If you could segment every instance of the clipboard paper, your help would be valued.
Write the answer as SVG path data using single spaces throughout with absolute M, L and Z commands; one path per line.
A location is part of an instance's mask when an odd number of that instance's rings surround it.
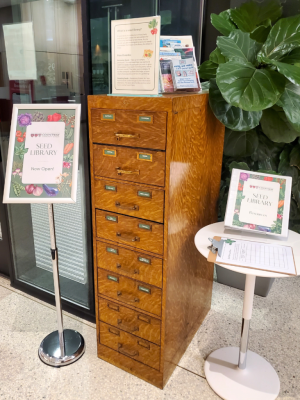
M 261 270 L 277 273 L 297 276 L 297 274 L 292 247 L 274 244 L 269 244 L 261 242 L 223 238 L 215 236 L 214 240 L 219 242 L 223 241 L 222 251 L 221 254 L 214 254 L 210 251 L 207 260 L 215 263 Z

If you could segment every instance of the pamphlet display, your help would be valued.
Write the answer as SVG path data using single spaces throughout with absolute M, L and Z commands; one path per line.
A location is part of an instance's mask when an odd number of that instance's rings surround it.
M 225 219 L 225 227 L 235 229 L 252 231 L 256 233 L 270 234 L 286 238 L 288 235 L 288 227 L 291 192 L 292 178 L 287 176 L 273 175 L 236 169 L 233 169 L 231 179 L 227 205 Z
M 112 94 L 158 95 L 159 79 L 159 50 L 160 30 L 161 20 L 159 16 L 141 18 L 116 20 L 111 22 L 112 64 Z
M 85 350 L 85 341 L 79 332 L 69 329 L 63 329 L 63 325 L 58 264 L 58 253 L 56 242 L 53 203 L 76 203 L 79 145 L 80 119 L 80 105 L 26 104 L 17 104 L 13 108 L 4 193 L 3 203 L 48 203 L 48 210 L 51 245 L 50 249 L 52 262 L 55 299 L 57 314 L 58 330 L 47 335 L 41 343 L 38 352 L 40 359 L 47 365 L 58 367 L 73 363 L 83 355 Z

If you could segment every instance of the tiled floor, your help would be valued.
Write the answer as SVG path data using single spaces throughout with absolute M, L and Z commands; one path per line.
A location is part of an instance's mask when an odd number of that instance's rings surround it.
M 40 342 L 47 334 L 56 329 L 56 314 L 54 308 L 19 291 L 11 289 L 7 280 L 0 278 L 0 400 L 43 400 L 106 400 L 110 399 L 117 400 L 201 400 L 220 399 L 209 387 L 204 377 L 203 366 L 204 360 L 212 350 L 226 346 L 238 346 L 241 319 L 243 292 L 214 282 L 212 309 L 194 338 L 163 392 L 156 388 L 97 358 L 96 351 L 95 325 L 68 314 L 64 313 L 64 327 L 75 329 L 82 333 L 86 341 L 86 352 L 80 360 L 69 366 L 57 369 L 46 366 L 38 359 L 37 352 Z M 294 278 L 276 280 L 267 299 L 255 296 L 253 317 L 251 325 L 250 349 L 265 357 L 274 367 L 278 373 L 281 383 L 280 400 L 300 399 L 300 279 Z

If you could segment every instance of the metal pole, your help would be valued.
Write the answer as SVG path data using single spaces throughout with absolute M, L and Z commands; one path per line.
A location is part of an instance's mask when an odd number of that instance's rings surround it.
M 246 274 L 245 289 L 243 309 L 243 314 L 241 336 L 238 366 L 241 370 L 246 368 L 247 355 L 249 335 L 250 326 L 250 322 L 252 314 L 253 303 L 255 286 L 256 276 Z
M 59 279 L 58 260 L 58 256 L 57 252 L 55 231 L 54 216 L 53 204 L 48 204 L 48 209 L 50 232 L 51 246 L 51 250 L 53 273 L 54 287 L 56 308 L 57 314 L 57 318 L 59 341 L 61 353 L 60 357 L 65 357 L 65 347 L 64 338 L 63 323 L 62 310 L 60 288 Z

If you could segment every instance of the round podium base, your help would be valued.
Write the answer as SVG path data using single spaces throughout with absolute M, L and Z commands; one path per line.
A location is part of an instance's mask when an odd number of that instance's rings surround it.
M 208 383 L 217 395 L 226 400 L 275 400 L 279 394 L 280 386 L 280 382 L 277 374 L 273 367 L 263 358 L 257 354 L 248 350 L 247 355 L 247 362 L 246 369 L 242 370 L 238 368 L 239 349 L 235 347 L 220 348 L 209 355 L 205 363 L 205 375 Z
M 39 348 L 38 353 L 41 360 L 46 364 L 55 367 L 60 367 L 71 364 L 76 361 L 84 354 L 85 348 L 85 344 L 84 339 L 81 334 L 74 330 L 69 329 L 65 329 L 64 332 L 65 352 L 65 356 L 61 358 L 61 352 L 60 348 L 59 341 L 58 331 L 54 331 L 44 338 Z

